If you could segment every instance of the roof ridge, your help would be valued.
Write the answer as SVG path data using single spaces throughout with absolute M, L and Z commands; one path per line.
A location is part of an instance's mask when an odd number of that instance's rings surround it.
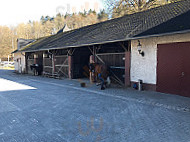
M 113 41 L 124 40 L 123 41 L 136 36 L 144 32 L 168 21 L 189 11 L 190 11 L 190 0 L 181 0 L 183 1 L 175 2 L 154 8 L 140 12 L 139 12 L 133 14 L 125 15 L 125 16 L 101 22 L 91 25 L 86 26 L 76 29 L 69 31 L 69 32 L 57 34 L 44 39 L 30 46 L 26 49 L 27 51 L 32 50 L 42 50 L 60 48 L 74 47 L 78 47 L 83 45 L 87 45 L 109 42 Z
M 136 12 L 131 14 L 127 14 L 121 17 L 111 19 L 101 22 L 100 22 L 93 24 L 85 26 L 75 29 L 71 30 L 72 31 L 78 30 L 81 29 L 92 26 L 101 24 L 109 22 L 116 20 L 119 20 L 124 18 L 128 16 L 136 15 L 142 13 L 151 11 L 156 9 L 163 8 L 167 6 L 173 5 L 177 3 L 181 3 L 185 1 L 190 2 L 190 0 L 178 0 L 180 1 L 176 1 L 163 5 L 161 5 L 157 7 L 152 8 L 142 11 Z

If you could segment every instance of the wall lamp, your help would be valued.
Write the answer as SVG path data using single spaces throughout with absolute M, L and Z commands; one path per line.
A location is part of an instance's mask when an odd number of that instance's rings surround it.
M 140 40 L 138 40 L 138 47 L 137 45 L 139 54 L 142 54 L 140 55 L 144 57 L 144 51 L 142 51 L 142 46 L 140 42 Z

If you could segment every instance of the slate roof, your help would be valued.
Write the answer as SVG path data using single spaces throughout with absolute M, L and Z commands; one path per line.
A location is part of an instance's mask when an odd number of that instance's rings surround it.
M 48 38 L 51 36 L 46 36 L 48 37 L 44 37 L 37 39 L 29 44 L 29 45 L 24 46 L 22 49 L 18 50 L 18 52 L 28 50 L 26 51 L 31 50 L 31 48 L 33 48 L 35 46 L 40 46 L 42 44 L 47 44 L 48 42 Z M 52 35 L 52 37 L 53 37 L 53 36 Z
M 34 39 L 21 39 L 23 38 L 17 40 L 17 41 L 19 45 L 19 49 L 21 49 L 27 45 L 35 41 Z
M 11 54 L 19 52 L 19 50 L 21 50 L 26 46 L 35 41 L 34 39 L 25 39 L 19 38 L 18 40 L 17 38 L 17 43 L 18 45 L 16 50 L 11 53 Z
M 157 26 L 146 31 L 136 36 L 136 37 L 150 35 L 156 35 L 160 34 L 160 35 L 165 33 L 169 33 L 181 31 L 185 31 L 190 30 L 190 11 L 187 12 L 170 20 Z
M 120 18 L 109 20 L 105 22 L 100 23 L 84 27 L 74 30 L 62 33 L 57 34 L 44 39 L 39 42 L 33 44 L 24 49 L 23 51 L 28 52 L 42 50 L 59 49 L 64 48 L 85 46 L 97 44 L 106 43 L 117 41 L 125 41 L 130 39 L 139 37 L 143 36 L 152 35 L 163 33 L 173 32 L 177 31 L 190 29 L 190 23 L 183 18 L 189 19 L 190 4 L 190 0 L 184 0 L 182 1 L 173 3 L 162 6 L 133 14 L 124 16 Z M 183 22 L 179 21 L 182 20 Z

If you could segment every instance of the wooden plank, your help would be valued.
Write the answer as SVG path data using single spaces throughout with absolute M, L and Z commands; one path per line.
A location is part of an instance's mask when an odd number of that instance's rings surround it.
M 54 68 L 51 66 L 44 66 L 44 68 Z
M 125 53 L 123 52 L 121 53 L 107 53 L 95 54 L 98 55 L 125 55 Z
M 57 55 L 59 56 L 55 56 L 55 58 L 59 58 L 68 57 L 68 55 Z
M 57 67 L 69 67 L 69 65 L 54 65 Z
M 117 69 L 125 69 L 125 67 L 122 67 L 110 66 L 110 68 Z

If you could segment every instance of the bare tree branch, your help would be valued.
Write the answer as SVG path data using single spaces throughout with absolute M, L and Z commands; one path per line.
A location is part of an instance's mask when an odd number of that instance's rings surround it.
M 122 16 L 126 14 L 131 14 L 136 12 L 140 12 L 145 10 L 159 6 L 167 3 L 175 1 L 180 1 L 178 0 L 105 0 L 105 2 L 108 6 L 109 10 L 111 13 L 113 18 Z

